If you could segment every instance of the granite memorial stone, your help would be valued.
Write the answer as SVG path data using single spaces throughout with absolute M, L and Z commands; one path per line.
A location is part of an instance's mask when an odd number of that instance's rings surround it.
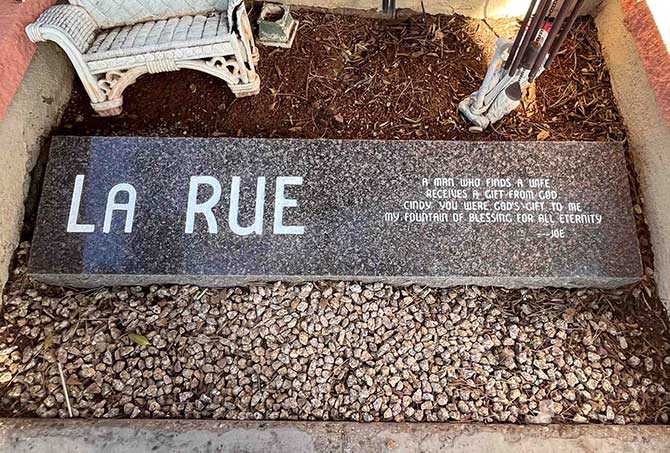
M 38 280 L 53 284 L 86 287 L 102 285 L 144 285 L 162 283 L 187 283 L 208 286 L 236 285 L 262 281 L 353 280 L 440 286 L 471 284 L 516 287 L 618 287 L 641 279 L 641 262 L 622 144 L 612 143 L 366 141 L 255 139 L 55 137 L 52 144 L 28 269 Z

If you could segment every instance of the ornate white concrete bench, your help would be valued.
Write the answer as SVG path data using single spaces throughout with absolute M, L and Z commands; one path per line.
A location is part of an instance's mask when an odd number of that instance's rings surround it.
M 70 4 L 56 5 L 45 11 L 35 23 L 28 25 L 26 32 L 33 42 L 50 40 L 62 47 L 72 62 L 91 100 L 91 105 L 102 116 L 118 115 L 122 112 L 123 90 L 143 74 L 174 71 L 184 68 L 202 71 L 225 80 L 237 98 L 257 94 L 260 88 L 260 80 L 255 70 L 258 55 L 243 0 L 70 0 Z

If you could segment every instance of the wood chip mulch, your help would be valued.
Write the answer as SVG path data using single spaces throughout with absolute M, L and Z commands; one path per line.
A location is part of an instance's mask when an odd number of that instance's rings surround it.
M 482 80 L 498 35 L 514 36 L 516 22 L 499 20 L 486 22 L 457 16 L 417 16 L 397 21 L 301 11 L 294 13 L 301 25 L 293 49 L 274 49 L 261 46 L 259 70 L 262 83 L 261 94 L 251 98 L 235 99 L 222 81 L 205 74 L 186 71 L 144 77 L 125 91 L 125 112 L 118 118 L 99 118 L 93 114 L 86 95 L 78 82 L 58 133 L 81 135 L 223 136 L 317 138 L 487 140 L 625 140 L 625 133 L 614 99 L 594 23 L 589 19 L 577 24 L 551 69 L 539 78 L 536 86 L 526 97 L 523 108 L 480 136 L 471 134 L 456 112 L 458 101 L 477 89 Z

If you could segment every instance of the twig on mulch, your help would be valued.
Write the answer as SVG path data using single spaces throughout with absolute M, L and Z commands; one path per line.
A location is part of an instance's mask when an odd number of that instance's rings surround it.
M 64 397 L 67 405 L 68 413 L 70 418 L 73 418 L 73 414 L 66 383 L 63 372 L 62 366 L 59 361 L 57 364 L 59 372 L 61 382 L 64 394 Z

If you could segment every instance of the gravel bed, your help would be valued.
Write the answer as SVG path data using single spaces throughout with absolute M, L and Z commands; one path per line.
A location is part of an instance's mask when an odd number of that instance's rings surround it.
M 508 290 L 472 287 L 442 289 L 334 282 L 296 285 L 276 284 L 245 288 L 207 289 L 191 286 L 112 288 L 79 291 L 49 287 L 32 281 L 24 274 L 28 243 L 19 250 L 14 274 L 6 290 L 0 324 L 0 409 L 5 416 L 69 417 L 68 401 L 74 417 L 151 417 L 381 421 L 463 421 L 541 423 L 554 422 L 667 423 L 670 416 L 670 344 L 645 299 L 643 286 L 613 291 L 585 290 Z

